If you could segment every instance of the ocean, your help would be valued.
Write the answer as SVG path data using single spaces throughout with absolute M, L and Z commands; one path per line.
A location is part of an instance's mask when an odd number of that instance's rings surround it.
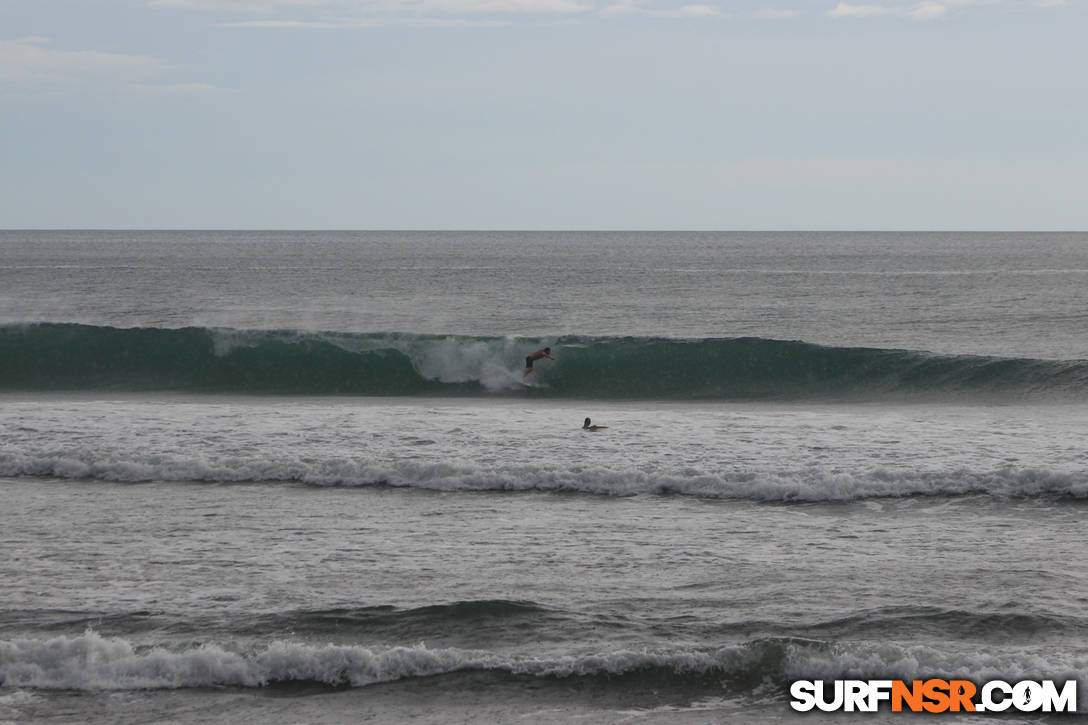
M 0 723 L 636 723 L 1075 722 L 1088 715 L 1088 233 L 0 231 Z M 929 679 L 1078 681 L 1080 715 L 794 712 L 789 688 L 797 680 Z M 525 356 L 547 345 L 552 355 L 523 375 Z M 582 431 L 585 417 L 608 429 Z

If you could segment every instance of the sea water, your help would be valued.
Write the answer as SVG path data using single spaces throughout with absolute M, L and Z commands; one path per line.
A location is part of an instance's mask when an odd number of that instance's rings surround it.
M 852 716 L 795 714 L 788 687 L 796 679 L 1076 679 L 1088 693 L 1088 545 L 1083 531 L 1088 485 L 1087 234 L 303 232 L 0 232 L 0 720 L 19 722 L 823 722 Z M 554 355 L 523 377 L 523 357 L 546 344 Z M 608 430 L 582 432 L 587 415 Z

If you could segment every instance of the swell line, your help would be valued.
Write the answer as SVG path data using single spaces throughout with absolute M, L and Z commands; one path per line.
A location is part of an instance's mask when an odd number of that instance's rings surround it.
M 358 333 L 246 330 L 193 327 L 176 329 L 107 327 L 73 324 L 37 323 L 0 326 L 0 389 L 16 391 L 102 390 L 208 392 L 279 395 L 464 396 L 520 396 L 553 398 L 713 400 L 898 399 L 975 398 L 1082 399 L 1088 396 L 1088 361 L 943 355 L 908 350 L 823 346 L 805 342 L 755 338 L 560 337 L 556 339 L 425 335 L 410 333 Z M 529 378 L 521 375 L 526 353 L 549 344 L 556 359 L 541 361 Z

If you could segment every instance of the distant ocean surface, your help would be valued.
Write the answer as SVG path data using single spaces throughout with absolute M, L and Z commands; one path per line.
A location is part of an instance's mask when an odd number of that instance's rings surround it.
M 1088 241 L 1086 233 L 278 232 L 0 231 L 0 722 L 815 723 L 914 717 L 793 713 L 787 689 L 795 679 L 1078 679 L 1081 713 L 1088 712 Z M 1073 722 L 1078 716 L 995 716 L 1002 722 Z M 546 345 L 553 353 L 524 377 L 524 356 Z M 944 723 L 987 719 L 969 714 L 941 716 Z M 609 429 L 583 433 L 586 416 Z

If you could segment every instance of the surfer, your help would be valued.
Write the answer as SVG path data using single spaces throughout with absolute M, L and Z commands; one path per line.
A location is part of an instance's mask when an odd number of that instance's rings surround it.
M 583 424 L 582 429 L 588 431 L 594 431 L 603 430 L 609 428 L 609 426 L 592 425 L 590 417 L 586 417 Z
M 533 365 L 534 361 L 543 358 L 554 360 L 550 355 L 550 347 L 545 347 L 534 352 L 526 357 L 523 377 L 527 377 L 533 370 Z

